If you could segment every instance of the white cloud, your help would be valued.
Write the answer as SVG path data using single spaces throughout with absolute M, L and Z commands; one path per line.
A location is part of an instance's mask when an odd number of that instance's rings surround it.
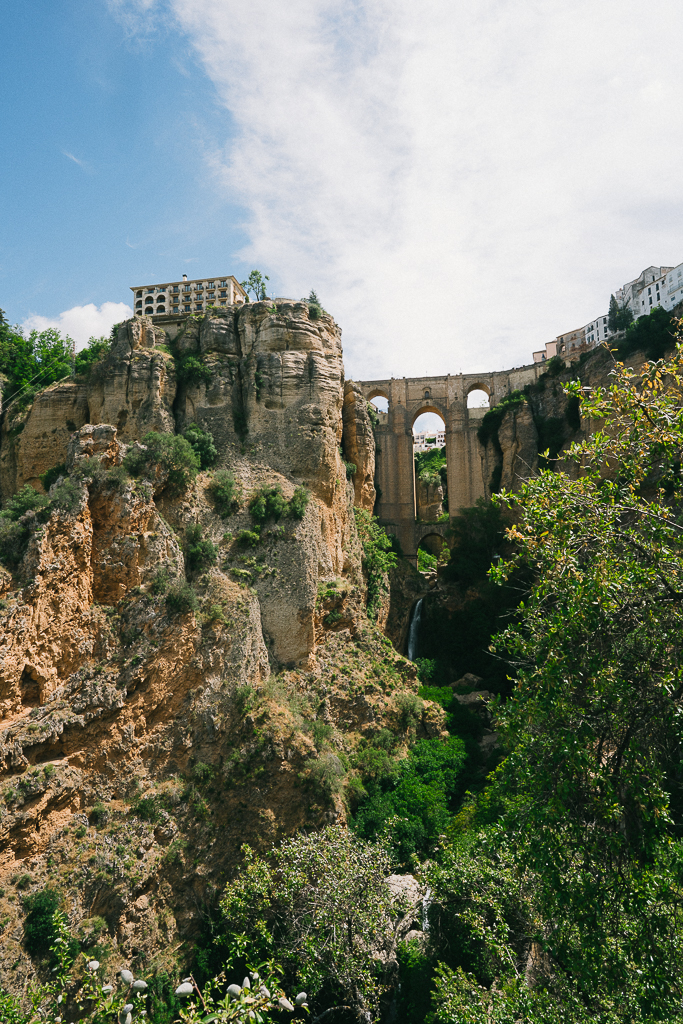
M 59 314 L 53 318 L 36 315 L 29 316 L 22 325 L 26 331 L 35 330 L 42 331 L 48 328 L 57 328 L 62 335 L 71 337 L 75 341 L 77 350 L 84 348 L 90 337 L 109 336 L 112 325 L 133 316 L 133 309 L 124 303 L 105 302 L 99 307 L 92 303 L 81 306 L 76 306 Z
M 683 259 L 683 197 L 680 186 L 682 108 L 672 100 L 683 88 L 683 67 L 675 47 L 662 44 L 683 30 L 683 7 L 675 0 L 655 0 L 647 11 L 635 0 L 574 0 L 548 4 L 502 0 L 431 0 L 418 6 L 408 0 L 287 0 L 254 0 L 249 6 L 232 0 L 164 0 L 216 88 L 218 100 L 231 114 L 236 133 L 208 159 L 218 187 L 247 208 L 249 243 L 242 256 L 279 282 L 278 292 L 298 297 L 313 286 L 343 327 L 347 373 L 366 378 L 502 368 L 530 361 L 532 349 L 607 310 L 610 292 L 650 263 L 677 263 Z M 116 1 L 120 14 L 148 19 L 154 10 L 151 0 Z

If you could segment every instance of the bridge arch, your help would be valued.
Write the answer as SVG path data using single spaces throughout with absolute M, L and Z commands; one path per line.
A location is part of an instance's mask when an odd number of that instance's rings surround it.
M 418 417 L 426 413 L 431 413 L 440 417 L 444 423 L 444 429 L 446 424 L 446 411 L 439 407 L 438 403 L 432 402 L 419 404 L 417 409 L 411 412 L 411 430 L 414 425 Z

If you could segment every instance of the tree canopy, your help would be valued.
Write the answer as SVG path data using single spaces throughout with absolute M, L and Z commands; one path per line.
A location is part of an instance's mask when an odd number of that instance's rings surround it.
M 33 330 L 26 335 L 21 327 L 10 325 L 5 318 L 4 312 L 0 309 L 0 373 L 5 379 L 2 384 L 3 404 L 7 404 L 15 397 L 26 400 L 50 384 L 67 376 L 73 372 L 73 342 L 68 336 L 63 338 L 55 328 L 49 328 L 41 332 Z

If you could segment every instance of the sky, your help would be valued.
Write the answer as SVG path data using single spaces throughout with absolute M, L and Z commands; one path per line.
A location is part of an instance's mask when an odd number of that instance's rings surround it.
M 423 0 L 418 4 L 404 0 L 112 0 L 33 0 L 28 4 L 3 4 L 2 114 L 4 155 L 0 247 L 0 304 L 10 321 L 33 327 L 58 326 L 81 346 L 130 313 L 130 285 L 232 273 L 242 281 L 254 267 L 270 277 L 270 295 L 299 299 L 313 289 L 342 328 L 346 376 L 363 380 L 503 369 L 528 363 L 545 342 L 606 312 L 611 292 L 649 266 L 683 262 L 683 68 L 677 43 L 683 34 L 683 7 L 678 0 L 654 0 L 647 6 L 628 0 Z

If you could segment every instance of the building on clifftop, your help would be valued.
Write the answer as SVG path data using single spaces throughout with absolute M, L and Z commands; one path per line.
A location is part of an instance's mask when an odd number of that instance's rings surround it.
M 198 279 L 188 280 L 185 274 L 181 280 L 160 284 L 132 286 L 134 315 L 163 316 L 173 316 L 203 313 L 211 307 L 222 307 L 247 302 L 247 294 L 234 276 L 215 277 L 211 279 Z

